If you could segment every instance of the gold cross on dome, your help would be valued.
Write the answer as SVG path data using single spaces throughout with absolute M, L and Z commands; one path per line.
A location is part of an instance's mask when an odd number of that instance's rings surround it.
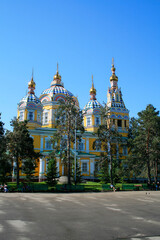
M 58 71 L 58 61 L 57 63 L 57 73 Z
M 112 64 L 114 67 L 114 58 L 112 58 Z

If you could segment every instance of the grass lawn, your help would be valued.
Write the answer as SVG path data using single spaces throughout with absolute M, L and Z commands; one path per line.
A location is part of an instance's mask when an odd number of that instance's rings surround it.
M 37 182 L 25 183 L 20 182 L 19 189 L 17 189 L 17 187 L 16 182 L 8 182 L 8 185 L 9 191 L 22 191 L 23 189 L 24 183 L 27 188 L 28 187 L 27 189 L 30 189 L 30 191 L 38 192 L 45 191 L 43 192 L 50 191 L 51 191 L 52 188 L 49 187 L 46 182 Z M 76 186 L 73 184 L 71 189 L 74 191 L 79 191 L 77 190 L 86 191 L 112 191 L 112 189 L 110 187 L 110 183 L 106 184 L 103 184 L 99 182 L 95 182 L 87 181 L 89 182 L 77 184 Z M 115 184 L 115 186 L 117 190 L 129 191 L 136 190 L 146 190 L 148 189 L 147 184 L 128 183 L 123 183 L 125 184 L 120 183 Z M 66 189 L 65 185 L 61 184 L 57 184 L 57 189 L 61 189 L 63 193 L 64 188 L 65 189 Z

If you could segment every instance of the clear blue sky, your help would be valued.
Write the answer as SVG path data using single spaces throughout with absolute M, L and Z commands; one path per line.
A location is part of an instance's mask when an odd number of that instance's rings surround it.
M 56 72 L 56 64 L 59 63 L 59 69 L 65 88 L 78 97 L 81 109 L 89 101 L 89 92 L 91 85 L 91 75 L 93 74 L 95 87 L 97 90 L 97 100 L 102 103 L 107 101 L 107 90 L 110 85 L 109 78 L 111 74 L 111 70 L 112 56 L 115 60 L 116 73 L 119 78 L 119 87 L 121 87 L 125 104 L 130 111 L 130 116 L 136 116 L 138 111 L 144 110 L 147 104 L 152 104 L 160 111 L 160 72 L 160 0 L 67 0 L 32 0 L 22 1 L 2 0 L 0 4 L 0 111 L 6 128 L 10 128 L 10 120 L 17 115 L 17 104 L 22 97 L 26 95 L 27 87 L 32 75 L 32 68 L 34 68 L 34 79 L 36 83 L 36 95 L 39 96 L 42 91 L 49 87 L 54 75 Z

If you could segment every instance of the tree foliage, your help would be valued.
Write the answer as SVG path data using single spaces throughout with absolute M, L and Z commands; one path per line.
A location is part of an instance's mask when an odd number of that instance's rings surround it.
M 147 172 L 148 180 L 149 183 L 151 183 L 152 177 L 153 174 L 157 182 L 158 166 L 159 162 L 160 163 L 160 123 L 159 111 L 156 111 L 156 108 L 152 107 L 154 106 L 150 104 L 148 105 L 147 105 L 146 109 L 138 113 L 138 117 L 137 119 L 133 118 L 130 123 L 131 123 L 130 127 L 128 143 L 131 150 L 127 163 L 130 169 L 134 172 L 135 176 L 142 174 L 142 172 Z
M 71 143 L 74 144 L 75 140 L 75 127 L 77 132 L 78 130 L 77 138 L 81 138 L 81 133 L 84 132 L 84 128 L 82 124 L 83 120 L 83 118 L 82 111 L 80 111 L 75 102 L 73 98 L 69 96 L 67 96 L 65 100 L 66 101 L 61 101 L 55 115 L 56 123 L 56 130 L 57 130 L 54 136 L 53 141 L 57 142 L 57 148 L 60 152 L 60 156 L 62 157 L 63 161 L 63 163 L 67 165 L 68 173 L 68 184 L 71 184 L 71 169 L 72 171 L 71 165 L 72 161 L 71 160 Z
M 11 160 L 7 154 L 6 151 L 6 140 L 4 128 L 4 124 L 1 120 L 0 123 L 0 182 L 3 184 L 7 182 L 8 178 L 11 174 Z M 0 120 L 1 118 L 1 113 L 0 115 Z
M 106 184 L 109 182 L 110 182 L 109 167 L 109 160 L 108 155 L 107 157 L 105 153 L 101 153 L 100 160 L 101 161 L 97 162 L 95 172 L 95 176 L 99 178 L 97 179 L 99 179 L 101 183 Z
M 39 155 L 38 153 L 36 157 L 36 153 L 34 157 L 29 157 L 25 159 L 23 159 L 22 165 L 22 169 L 23 173 L 27 176 L 26 177 L 27 182 L 31 182 L 33 179 L 36 172 L 36 170 L 35 170 L 37 166 L 36 161 L 36 160 L 39 156 Z
M 108 171 L 109 173 L 109 178 L 112 185 L 115 182 L 116 178 L 116 172 L 115 168 L 116 168 L 115 160 L 116 160 L 116 162 L 119 157 L 118 152 L 118 146 L 119 144 L 122 140 L 121 136 L 118 132 L 116 128 L 112 123 L 109 114 L 109 108 L 105 105 L 102 109 L 101 114 L 103 119 L 103 123 L 98 127 L 97 134 L 97 138 L 95 142 L 94 141 L 93 146 L 94 150 L 97 146 L 100 146 L 102 151 L 104 151 L 101 155 L 100 157 L 99 164 L 101 167 L 101 173 L 99 177 L 105 181 L 105 182 L 108 181 Z
M 33 140 L 29 133 L 27 125 L 27 121 L 19 121 L 18 119 L 14 118 L 11 122 L 11 126 L 13 127 L 13 131 L 8 131 L 7 134 L 7 145 L 10 157 L 16 162 L 17 174 L 16 178 L 17 184 L 17 188 L 19 185 L 19 174 L 21 168 L 22 170 L 22 162 L 25 166 L 25 164 L 28 164 L 28 160 L 32 160 L 36 158 L 38 156 L 37 155 L 34 150 Z
M 49 157 L 48 159 L 48 163 L 46 177 L 46 182 L 47 182 L 49 186 L 53 187 L 57 184 L 58 180 L 58 170 L 56 160 L 56 156 L 55 151 L 52 151 L 52 152 Z
M 75 163 L 72 164 L 72 177 L 75 181 L 75 184 L 80 183 L 81 183 L 82 179 L 82 177 L 80 164 L 76 159 L 76 181 L 75 178 Z

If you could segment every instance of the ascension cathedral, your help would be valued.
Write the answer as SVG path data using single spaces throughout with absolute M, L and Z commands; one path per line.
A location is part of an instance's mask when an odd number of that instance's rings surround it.
M 28 128 L 31 136 L 34 140 L 34 148 L 36 152 L 40 152 L 41 156 L 37 163 L 37 167 L 35 175 L 36 179 L 40 181 L 44 180 L 47 169 L 47 159 L 52 149 L 51 139 L 55 132 L 55 123 L 54 114 L 60 103 L 59 100 L 65 100 L 66 96 L 71 96 L 74 100 L 78 108 L 79 106 L 78 99 L 69 91 L 64 87 L 57 66 L 57 71 L 53 78 L 53 80 L 48 88 L 43 91 L 38 98 L 35 94 L 35 83 L 32 76 L 31 80 L 28 84 L 28 92 L 26 96 L 22 98 L 18 104 L 18 116 L 20 121 L 28 120 Z M 93 143 L 96 139 L 96 131 L 103 120 L 100 113 L 102 106 L 98 101 L 96 97 L 96 90 L 92 79 L 92 85 L 89 92 L 90 96 L 90 100 L 84 107 L 84 117 L 83 122 L 85 130 L 82 136 L 82 140 L 77 145 L 77 149 L 75 150 L 73 145 L 71 153 L 75 154 L 76 150 L 76 157 L 81 169 L 81 173 L 84 179 L 95 179 L 95 173 L 96 163 L 98 160 L 102 150 L 99 148 L 93 149 Z M 128 138 L 129 116 L 129 112 L 124 103 L 122 96 L 121 88 L 118 87 L 118 78 L 115 73 L 114 62 L 111 69 L 112 73 L 110 79 L 110 86 L 107 91 L 107 105 L 109 109 L 109 117 L 112 124 L 117 127 L 118 131 L 122 136 L 124 140 Z M 66 170 L 61 158 L 57 154 L 57 165 L 59 176 L 66 176 Z M 128 153 L 127 150 L 127 145 L 123 144 L 123 146 L 118 146 L 118 159 L 124 159 Z M 20 174 L 22 179 L 24 176 L 22 171 Z

